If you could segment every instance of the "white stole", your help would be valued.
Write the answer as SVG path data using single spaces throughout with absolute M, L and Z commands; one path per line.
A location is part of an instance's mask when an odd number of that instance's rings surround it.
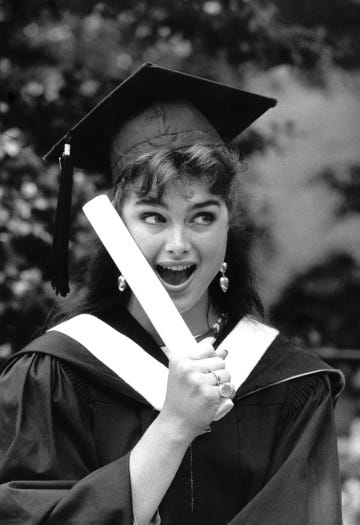
M 149 402 L 155 409 L 160 411 L 164 403 L 167 385 L 168 371 L 167 367 L 148 354 L 143 348 L 129 338 L 94 316 L 87 314 L 81 314 L 54 327 L 49 331 L 55 331 L 65 334 L 78 342 Z M 231 375 L 231 381 L 237 390 L 249 375 L 278 334 L 278 331 L 261 323 L 250 317 L 243 317 L 217 348 L 225 349 L 229 352 L 224 363 Z M 215 419 L 220 419 L 224 414 L 220 414 Z

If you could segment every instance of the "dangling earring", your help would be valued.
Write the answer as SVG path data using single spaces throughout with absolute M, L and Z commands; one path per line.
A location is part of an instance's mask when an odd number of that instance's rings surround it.
M 124 292 L 127 286 L 127 284 L 125 278 L 120 274 L 117 281 L 119 291 L 122 292 Z
M 225 274 L 227 270 L 227 263 L 224 261 L 221 266 L 220 271 L 222 275 L 221 274 L 220 281 L 220 287 L 223 292 L 226 293 L 229 287 L 229 280 L 227 276 Z

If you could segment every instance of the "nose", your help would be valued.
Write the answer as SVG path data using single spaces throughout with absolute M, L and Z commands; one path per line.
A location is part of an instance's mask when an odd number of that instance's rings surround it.
M 169 232 L 166 242 L 165 248 L 168 253 L 176 256 L 180 256 L 189 252 L 190 248 L 189 240 L 186 233 L 184 226 L 178 226 L 174 225 Z

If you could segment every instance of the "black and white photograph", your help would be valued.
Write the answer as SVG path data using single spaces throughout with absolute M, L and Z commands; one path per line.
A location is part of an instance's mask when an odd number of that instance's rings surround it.
M 0 0 L 0 525 L 360 525 L 360 0 L 131 0 L 99 2 L 86 0 Z

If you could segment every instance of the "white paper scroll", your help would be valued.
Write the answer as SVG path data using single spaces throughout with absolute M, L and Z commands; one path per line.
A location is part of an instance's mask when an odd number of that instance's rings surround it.
M 150 265 L 147 261 L 123 222 L 106 195 L 101 195 L 88 202 L 83 208 L 85 214 L 121 273 L 125 278 L 133 292 L 136 296 L 159 335 L 172 354 L 185 356 L 190 352 L 196 351 L 196 342 L 173 302 Z M 229 399 L 224 399 L 221 404 L 216 415 L 215 420 L 220 419 L 232 408 L 233 404 Z

